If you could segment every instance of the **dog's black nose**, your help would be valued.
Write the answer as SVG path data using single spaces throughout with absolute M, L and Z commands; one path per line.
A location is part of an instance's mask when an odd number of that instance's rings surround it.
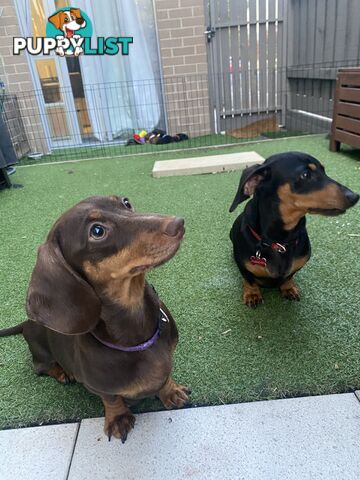
M 82 25 L 84 23 L 84 19 L 81 17 L 80 17 L 76 19 L 76 23 L 79 25 Z
M 178 235 L 180 232 L 184 232 L 184 218 L 174 217 L 167 223 L 165 227 L 164 232 L 166 235 L 174 237 Z
M 350 206 L 354 206 L 358 201 L 359 199 L 359 195 L 355 193 L 348 189 L 346 189 L 345 193 L 345 197 L 348 202 Z

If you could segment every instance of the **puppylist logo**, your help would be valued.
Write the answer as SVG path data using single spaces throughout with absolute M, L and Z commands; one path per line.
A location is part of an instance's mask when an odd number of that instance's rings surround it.
M 120 37 L 97 37 L 96 49 L 91 46 L 91 39 L 93 30 L 91 21 L 85 12 L 80 9 L 69 6 L 59 9 L 49 17 L 46 27 L 46 37 L 13 37 L 13 55 L 19 55 L 23 51 L 27 51 L 32 55 L 50 55 L 53 51 L 61 57 L 67 56 L 92 55 L 116 55 L 120 53 L 123 55 L 129 55 L 129 47 L 133 42 L 133 37 L 128 36 Z

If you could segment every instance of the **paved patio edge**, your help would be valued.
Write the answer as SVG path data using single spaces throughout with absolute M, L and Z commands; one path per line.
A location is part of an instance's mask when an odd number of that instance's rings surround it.
M 198 480 L 232 479 L 256 480 L 260 478 L 296 480 L 300 479 L 354 479 L 360 467 L 360 450 L 358 442 L 360 406 L 355 393 L 328 395 L 256 402 L 148 413 L 136 415 L 136 426 L 124 445 L 114 438 L 111 442 L 102 434 L 103 418 L 82 420 L 69 475 L 69 480 L 114 478 L 155 480 L 162 479 L 177 480 L 191 478 Z

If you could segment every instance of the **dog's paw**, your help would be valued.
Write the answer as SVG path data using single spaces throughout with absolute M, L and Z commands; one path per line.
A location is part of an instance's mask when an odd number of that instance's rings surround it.
M 127 438 L 129 432 L 134 428 L 135 422 L 135 416 L 130 412 L 126 412 L 126 413 L 116 416 L 110 421 L 105 420 L 104 431 L 110 441 L 112 436 L 122 440 L 120 441 L 124 444 Z
M 75 378 L 73 375 L 66 373 L 60 365 L 56 364 L 48 370 L 47 369 L 46 374 L 54 378 L 60 383 L 65 385 L 68 384 L 73 383 L 75 382 Z
M 251 308 L 255 308 L 259 305 L 264 303 L 263 297 L 262 297 L 260 293 L 245 293 L 244 296 L 243 301 L 244 299 L 244 304 Z
M 57 380 L 61 383 L 65 385 L 75 383 L 76 381 L 74 376 L 70 375 L 65 372 L 63 372 Z
M 251 308 L 256 308 L 256 307 L 264 302 L 259 286 L 256 284 L 249 284 L 249 283 L 245 281 L 244 285 L 243 294 L 243 300 L 244 304 Z
M 298 286 L 296 285 L 294 281 L 290 281 L 281 286 L 280 287 L 281 296 L 289 300 L 293 300 L 300 301 L 300 290 Z
M 189 399 L 190 391 L 187 387 L 176 383 L 172 379 L 159 393 L 158 395 L 163 404 L 166 409 L 179 408 L 183 407 Z
M 293 300 L 300 301 L 300 292 L 298 288 L 296 287 L 292 287 L 284 291 L 283 289 L 281 292 L 281 296 L 289 300 Z

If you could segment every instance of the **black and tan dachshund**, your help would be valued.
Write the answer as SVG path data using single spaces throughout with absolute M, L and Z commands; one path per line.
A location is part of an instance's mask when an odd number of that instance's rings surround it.
M 233 224 L 230 235 L 233 244 L 235 260 L 244 279 L 243 302 L 250 307 L 255 307 L 264 301 L 259 287 L 279 288 L 282 296 L 292 300 L 300 300 L 299 289 L 292 277 L 309 260 L 311 252 L 310 242 L 307 234 L 305 217 L 306 213 L 333 216 L 342 214 L 349 208 L 355 205 L 359 198 L 357 194 L 327 176 L 322 164 L 312 156 L 297 151 L 270 156 L 264 163 L 247 168 L 243 171 L 237 193 L 230 208 L 230 213 L 242 202 L 253 196 Z
M 35 371 L 40 375 L 50 375 L 63 384 L 75 379 L 102 399 L 105 409 L 105 433 L 125 441 L 136 420 L 127 406 L 128 402 L 157 394 L 166 408 L 181 407 L 187 400 L 188 389 L 172 380 L 172 358 L 178 339 L 177 328 L 171 314 L 145 279 L 146 272 L 170 260 L 178 250 L 185 231 L 183 219 L 171 216 L 136 214 L 126 197 L 111 196 L 107 197 L 91 197 L 82 201 L 63 214 L 53 226 L 44 244 L 40 246 L 36 263 L 29 285 L 26 307 L 29 320 L 20 325 L 1 331 L 0 336 L 23 333 L 32 354 Z

